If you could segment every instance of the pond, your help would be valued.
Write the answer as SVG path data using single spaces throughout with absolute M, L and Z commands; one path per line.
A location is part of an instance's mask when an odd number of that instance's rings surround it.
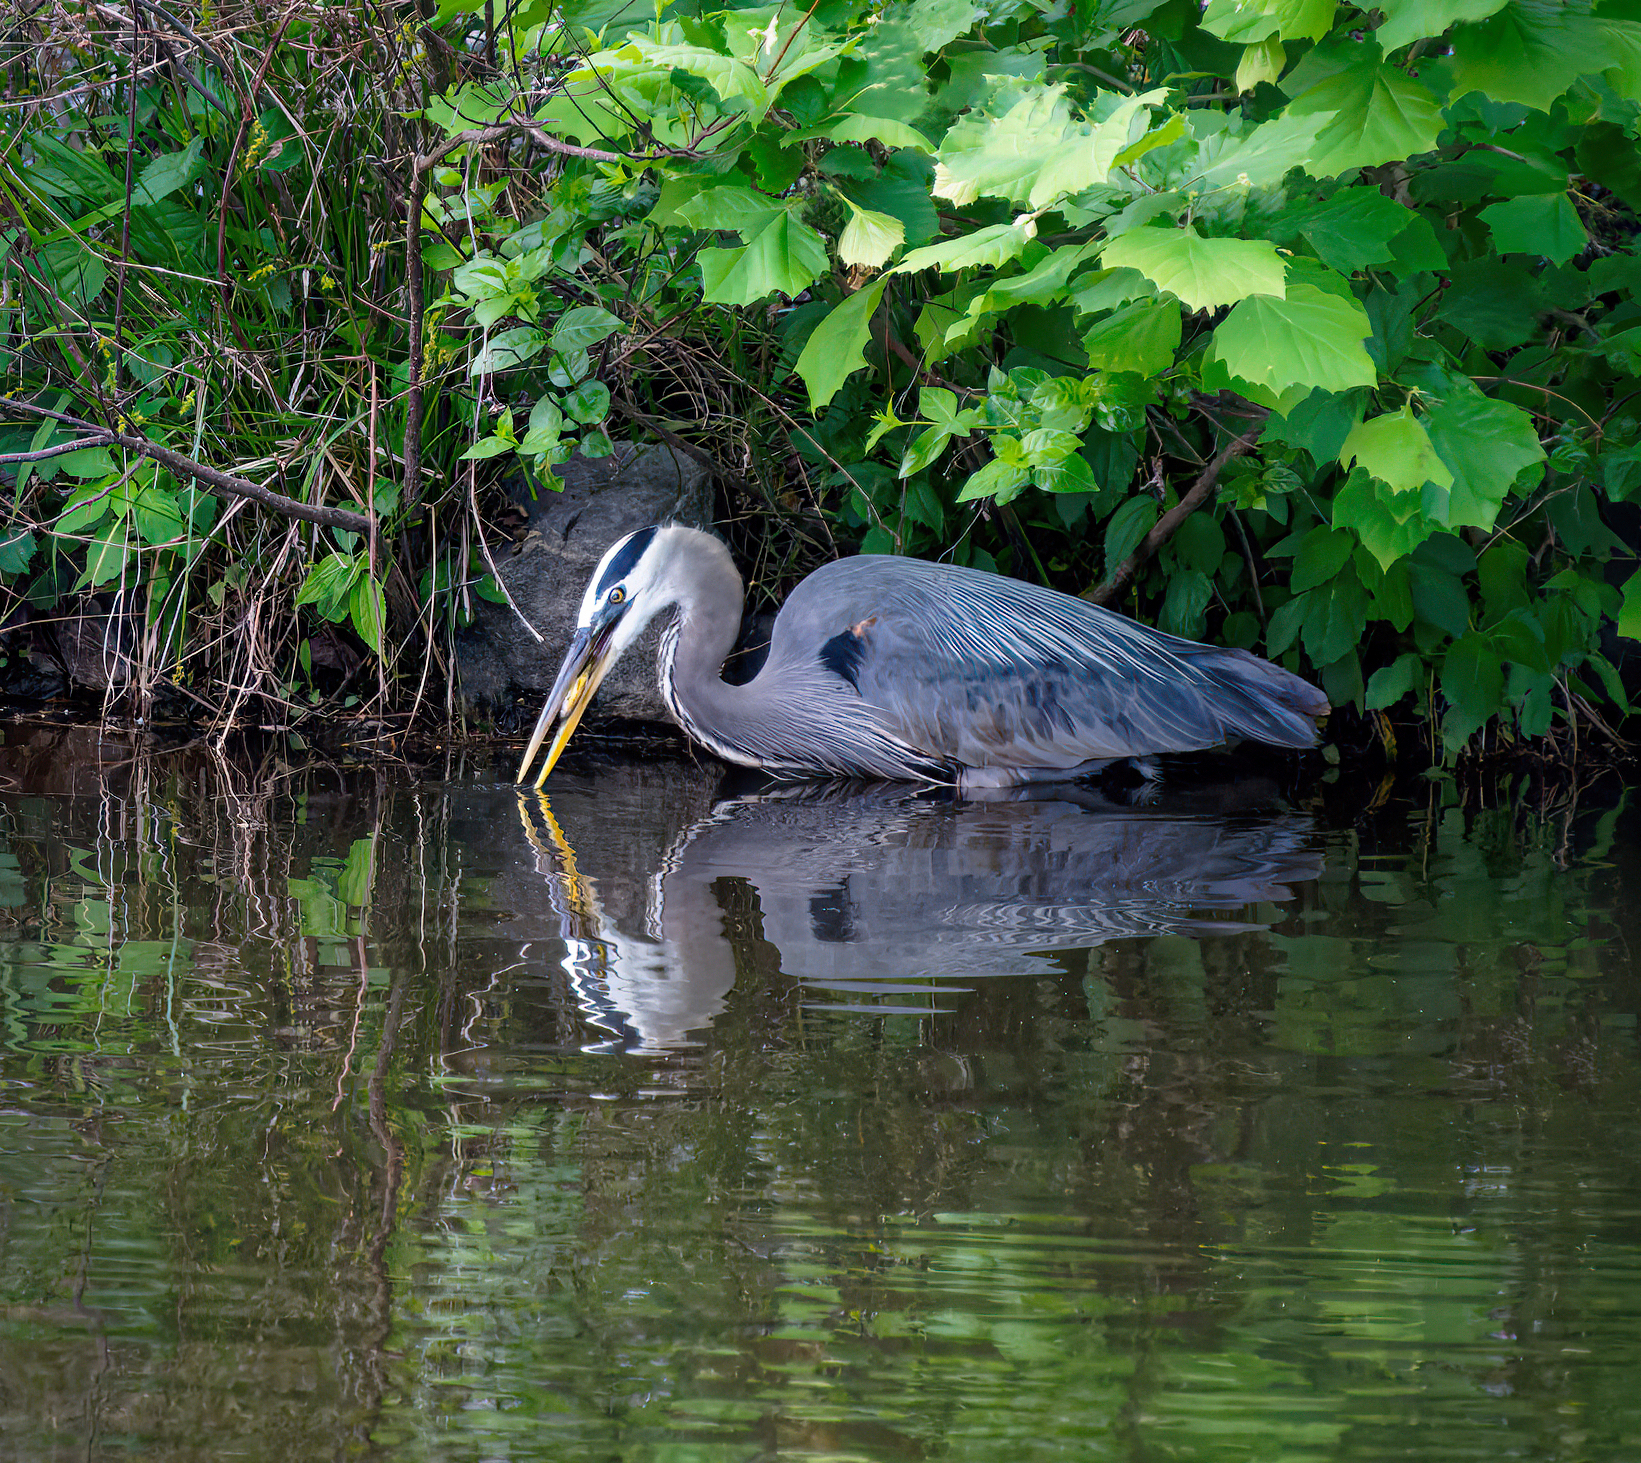
M 334 765 L 289 754 L 143 753 L 88 731 L 7 727 L 0 767 L 0 1458 L 527 1460 L 1044 1460 L 1632 1459 L 1641 1455 L 1641 981 L 1641 842 L 1626 788 L 1435 783 L 1356 803 L 1254 782 L 963 801 L 906 788 L 735 786 L 689 759 L 566 764 L 545 799 L 509 787 L 506 758 L 458 757 L 429 771 Z

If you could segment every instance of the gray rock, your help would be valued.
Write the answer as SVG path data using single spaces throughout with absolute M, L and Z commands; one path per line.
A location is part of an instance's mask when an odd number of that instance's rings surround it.
M 476 601 L 476 622 L 458 638 L 457 656 L 463 694 L 470 703 L 500 710 L 521 692 L 537 698 L 549 690 L 574 627 L 576 613 L 592 572 L 608 548 L 622 536 L 653 523 L 675 522 L 702 529 L 711 527 L 713 496 L 706 468 L 667 447 L 623 444 L 608 459 L 573 458 L 555 470 L 565 485 L 561 493 L 543 491 L 535 501 L 521 504 L 529 514 L 529 532 L 513 554 L 496 562 L 501 582 L 519 610 L 544 637 L 538 643 L 508 605 Z M 609 674 L 586 715 L 586 724 L 619 719 L 669 724 L 673 721 L 658 693 L 655 667 L 659 625 L 652 625 Z

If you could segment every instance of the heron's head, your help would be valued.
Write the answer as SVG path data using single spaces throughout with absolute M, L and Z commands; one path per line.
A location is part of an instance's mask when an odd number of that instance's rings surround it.
M 673 555 L 668 552 L 670 538 L 679 530 L 649 527 L 626 536 L 609 549 L 594 572 L 579 608 L 576 628 L 558 674 L 525 751 L 517 779 L 521 783 L 555 719 L 562 719 L 534 786 L 540 787 L 551 771 L 605 675 L 655 615 L 675 598 L 667 586 L 667 574 Z

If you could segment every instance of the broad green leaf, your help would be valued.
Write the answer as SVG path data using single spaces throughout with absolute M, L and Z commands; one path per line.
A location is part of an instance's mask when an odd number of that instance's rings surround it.
M 1274 36 L 1245 46 L 1234 76 L 1235 89 L 1240 93 L 1250 92 L 1262 84 L 1273 84 L 1279 80 L 1286 63 L 1286 53 L 1282 42 Z
M 1483 19 L 1502 8 L 1506 0 L 1380 0 L 1379 8 L 1385 19 L 1375 32 L 1375 38 L 1386 55 L 1417 39 L 1439 37 L 1453 24 Z
M 621 327 L 620 318 L 599 306 L 579 306 L 567 310 L 554 321 L 548 341 L 552 349 L 562 352 L 587 348 L 602 341 Z
M 371 650 L 380 657 L 385 626 L 385 598 L 381 584 L 368 571 L 361 573 L 353 585 L 349 600 L 349 618 L 355 631 Z
M 1227 129 L 1201 145 L 1191 187 L 1207 192 L 1233 187 L 1266 188 L 1280 182 L 1293 168 L 1307 166 L 1316 149 L 1319 134 L 1333 122 L 1333 113 L 1325 111 L 1300 116 L 1290 107 L 1280 116 L 1253 126 L 1246 136 L 1237 137 Z
M 1191 229 L 1141 228 L 1117 236 L 1105 245 L 1101 258 L 1108 267 L 1132 267 L 1164 290 L 1174 294 L 1192 310 L 1213 308 L 1256 296 L 1282 297 L 1286 290 L 1284 266 L 1273 244 L 1255 239 L 1203 238 Z
M 310 569 L 296 597 L 296 605 L 313 604 L 324 617 L 334 622 L 345 616 L 347 599 L 355 578 L 361 571 L 361 566 L 352 557 L 333 552 Z
M 1406 652 L 1399 656 L 1393 663 L 1374 672 L 1367 684 L 1365 703 L 1368 710 L 1382 710 L 1394 705 L 1409 694 L 1422 693 L 1427 683 L 1424 659 L 1416 653 Z
M 1506 495 L 1523 471 L 1544 462 L 1545 456 L 1529 413 L 1510 403 L 1488 398 L 1466 382 L 1426 416 L 1424 423 L 1437 454 L 1454 475 L 1448 499 L 1446 521 L 1449 527 L 1491 528 Z
M 775 214 L 786 211 L 786 204 L 750 189 L 736 186 L 722 186 L 705 189 L 671 205 L 671 215 L 696 228 L 739 233 L 745 241 L 764 228 Z
M 55 460 L 58 472 L 78 479 L 97 479 L 106 477 L 118 471 L 118 467 L 110 451 L 101 447 L 85 448 L 65 454 Z
M 1453 475 L 1436 453 L 1423 424 L 1413 416 L 1411 408 L 1404 406 L 1401 410 L 1362 422 L 1346 438 L 1339 455 L 1339 462 L 1347 468 L 1354 462 L 1398 492 L 1409 493 L 1419 491 L 1428 480 L 1444 488 L 1452 486 Z
M 1141 301 L 1126 306 L 1098 323 L 1082 337 L 1091 365 L 1108 370 L 1133 372 L 1149 378 L 1158 375 L 1171 367 L 1181 339 L 1182 325 L 1180 309 L 1176 304 L 1164 301 Z
M 1106 572 L 1108 578 L 1144 539 L 1156 522 L 1159 515 L 1159 504 L 1149 494 L 1140 494 L 1124 500 L 1105 526 L 1103 542 Z
M 1622 607 L 1617 618 L 1617 629 L 1619 634 L 1627 638 L 1641 640 L 1641 569 L 1624 581 Z
M 942 455 L 952 439 L 952 434 L 939 427 L 930 427 L 919 434 L 908 447 L 902 457 L 897 476 L 904 479 L 921 470 Z
M 589 424 L 601 421 L 607 414 L 610 402 L 610 392 L 607 386 L 594 378 L 582 382 L 563 399 L 563 411 L 576 422 Z
M 1307 532 L 1294 557 L 1290 581 L 1290 589 L 1297 594 L 1334 578 L 1350 558 L 1355 544 L 1349 534 L 1324 525 L 1317 525 Z
M 1368 596 L 1352 568 L 1347 565 L 1332 579 L 1305 594 L 1307 605 L 1301 637 L 1306 653 L 1315 665 L 1326 666 L 1354 650 L 1361 640 L 1365 629 L 1369 603 Z
M 1363 469 L 1356 469 L 1334 495 L 1333 518 L 1335 526 L 1351 530 L 1382 569 L 1387 571 L 1410 554 L 1437 529 L 1423 514 L 1418 495 L 1398 493 Z
M 1372 187 L 1341 188 L 1324 202 L 1290 207 L 1271 222 L 1270 235 L 1279 242 L 1300 234 L 1310 243 L 1323 262 L 1347 276 L 1365 268 L 1389 263 L 1393 257 L 1390 243 L 1420 218 L 1406 207 Z
M 961 117 L 947 133 L 938 152 L 933 192 L 960 208 L 984 195 L 1024 202 L 1051 152 L 1064 140 L 1073 123 L 1064 85 L 1046 86 L 1032 86 L 999 117 L 978 112 Z
M 1088 461 L 1078 452 L 1073 452 L 1055 464 L 1034 466 L 1031 480 L 1042 491 L 1058 494 L 1070 494 L 1096 491 L 1100 486 Z
M 1330 112 L 1331 118 L 1318 134 L 1313 154 L 1304 160 L 1306 170 L 1320 179 L 1354 169 L 1407 159 L 1432 150 L 1444 124 L 1439 103 L 1426 85 L 1398 67 L 1379 63 L 1377 47 L 1363 43 L 1356 63 L 1323 79 L 1293 99 L 1287 113 L 1301 118 Z
M 807 386 L 811 411 L 818 412 L 829 403 L 846 378 L 865 364 L 864 348 L 869 338 L 870 322 L 885 289 L 888 276 L 883 276 L 850 296 L 828 314 L 811 334 L 793 368 Z
M 1029 481 L 1030 473 L 1026 466 L 1014 464 L 999 457 L 987 463 L 967 479 L 956 500 L 960 503 L 990 497 L 1004 503 L 1017 494 L 1019 489 Z
M 1545 112 L 1582 75 L 1598 72 L 1614 63 L 1604 28 L 1590 13 L 1589 0 L 1512 0 L 1487 18 L 1457 27 L 1451 36 L 1454 99 L 1474 89 L 1498 102 L 1518 102 Z
M 197 173 L 204 146 L 205 138 L 196 135 L 183 150 L 154 158 L 144 165 L 136 180 L 133 192 L 133 204 L 152 205 L 171 195 L 191 182 Z
M 1488 225 L 1499 253 L 1523 253 L 1543 256 L 1559 266 L 1583 251 L 1589 243 L 1589 235 L 1566 193 L 1519 196 L 1483 209 L 1480 216 Z
M 488 460 L 516 450 L 521 444 L 493 435 L 479 440 L 459 457 L 458 461 L 477 461 Z
M 925 51 L 934 52 L 968 32 L 982 13 L 982 8 L 971 0 L 914 0 L 907 10 L 907 23 Z
M 905 274 L 937 266 L 948 274 L 966 268 L 1000 266 L 1019 256 L 1037 232 L 1033 222 L 989 225 L 963 236 L 911 251 L 892 269 L 891 274 Z
M 513 327 L 489 338 L 477 353 L 469 367 L 469 376 L 476 377 L 495 373 L 515 367 L 533 358 L 548 345 L 546 333 L 533 326 Z
M 754 119 L 761 118 L 770 101 L 768 90 L 755 71 L 742 61 L 703 46 L 659 44 L 644 37 L 635 35 L 628 40 L 651 64 L 668 70 L 677 69 L 703 78 L 725 101 L 738 96 L 746 99 L 749 113 Z M 590 57 L 588 65 L 595 65 L 602 57 Z
M 904 241 L 905 231 L 903 223 L 897 218 L 857 207 L 851 201 L 849 205 L 851 217 L 838 239 L 839 258 L 845 265 L 881 268 Z
M 1131 151 L 1130 136 L 1135 118 L 1144 108 L 1162 102 L 1167 90 L 1159 88 L 1124 100 L 1106 120 L 1092 126 L 1082 124 L 1069 128 L 1063 140 L 1041 157 L 1039 170 L 1031 181 L 1026 200 L 1033 209 L 1041 209 L 1057 199 L 1106 182 L 1118 156 Z M 1175 126 L 1175 118 L 1164 126 Z
M 0 574 L 14 575 L 23 572 L 28 566 L 37 548 L 37 537 L 27 530 L 13 529 L 8 532 L 0 533 Z
M 1202 27 L 1229 42 L 1247 45 L 1271 38 L 1318 40 L 1329 32 L 1334 20 L 1334 0 L 1210 0 L 1201 20 Z
M 1502 709 L 1504 683 L 1503 668 L 1497 653 L 1485 636 L 1471 630 L 1457 640 L 1444 658 L 1439 677 L 1440 690 L 1449 705 L 1442 724 L 1443 739 L 1449 751 L 1456 751 L 1491 717 Z
M 923 153 L 935 153 L 937 147 L 929 138 L 908 123 L 892 118 L 859 114 L 852 114 L 837 121 L 796 132 L 788 133 L 783 140 L 785 145 L 796 145 L 804 141 L 824 138 L 840 144 L 878 142 L 889 148 L 911 148 Z
M 1368 317 L 1360 305 L 1307 285 L 1293 285 L 1284 299 L 1262 294 L 1239 303 L 1214 332 L 1210 351 L 1232 375 L 1280 394 L 1296 387 L 1336 392 L 1374 383 L 1377 375 L 1362 342 L 1372 333 Z
M 81 587 L 98 588 L 122 576 L 133 556 L 132 549 L 128 541 L 129 529 L 123 519 L 115 519 L 104 524 L 93 538 L 87 549 L 85 570 L 79 581 Z
M 829 261 L 824 240 L 819 233 L 783 209 L 740 249 L 701 249 L 699 256 L 705 301 L 746 306 L 775 292 L 791 297 L 801 292 L 827 270 Z
M 108 517 L 115 509 L 112 489 L 93 484 L 85 484 L 73 490 L 52 526 L 54 532 L 67 535 L 79 534 Z
M 175 496 L 165 489 L 151 486 L 142 488 L 136 493 L 132 505 L 132 513 L 140 536 L 144 543 L 151 545 L 167 543 L 185 535 L 185 526 L 181 509 Z

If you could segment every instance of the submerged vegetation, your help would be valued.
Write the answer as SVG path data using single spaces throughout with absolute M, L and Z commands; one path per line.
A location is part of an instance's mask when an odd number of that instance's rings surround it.
M 954 558 L 1082 593 L 1183 634 L 1249 647 L 1319 680 L 1341 712 L 1340 734 L 1432 753 L 1615 736 L 1630 708 L 1623 647 L 1641 634 L 1636 494 L 1641 488 L 1641 273 L 1631 249 L 1641 195 L 1641 7 L 1632 0 L 1393 0 L 1373 9 L 1308 0 L 922 0 L 725 9 L 446 0 L 430 6 L 46 4 L 14 9 L 1 35 L 1 452 L 11 503 L 0 554 L 12 661 L 47 646 L 130 716 L 180 697 L 220 724 L 351 708 L 370 718 L 448 715 L 455 705 L 453 641 L 513 534 L 508 494 L 568 457 L 656 439 L 713 467 L 732 526 L 771 588 L 837 547 Z

